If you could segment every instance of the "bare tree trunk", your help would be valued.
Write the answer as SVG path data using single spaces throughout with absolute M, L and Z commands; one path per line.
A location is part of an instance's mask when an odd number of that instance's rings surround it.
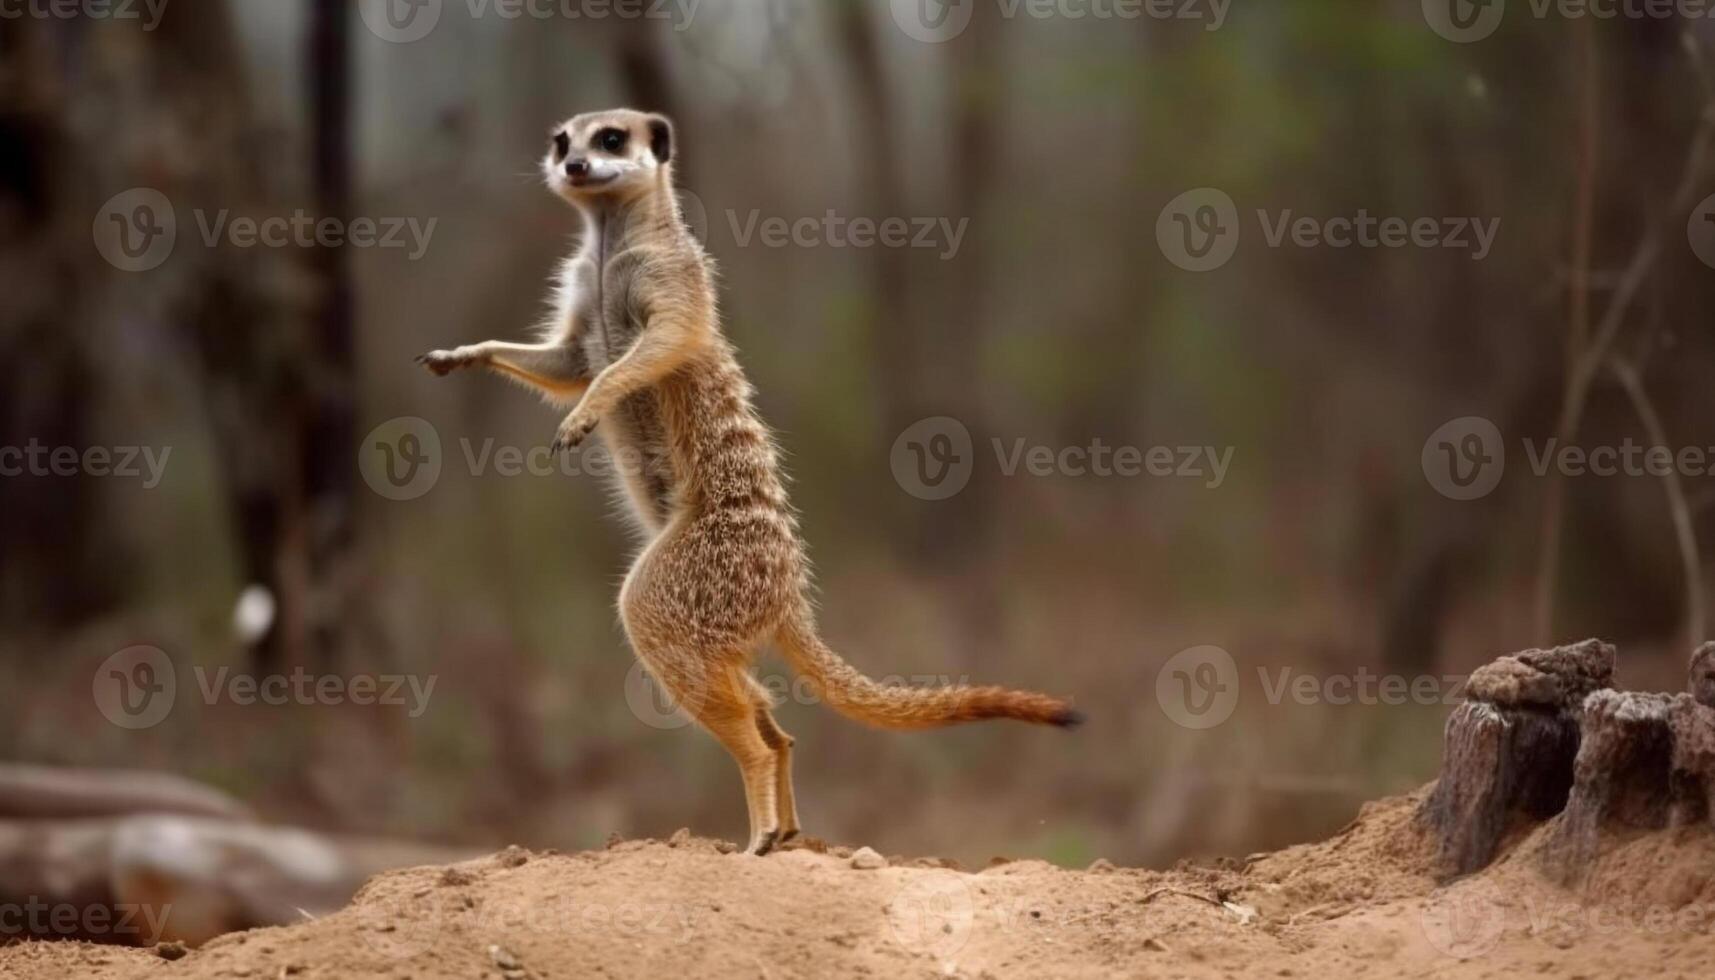
M 1002 141 L 998 116 L 1005 102 L 997 15 L 985 4 L 977 4 L 965 32 L 950 45 L 953 98 L 950 127 L 953 137 L 948 176 L 953 221 L 969 221 L 969 230 L 959 254 L 947 260 L 951 267 L 934 330 L 928 331 L 932 389 L 940 392 L 949 409 L 969 427 L 979 445 L 987 436 L 983 354 L 992 313 L 989 243 L 997 239 L 991 204 Z M 925 528 L 932 554 L 957 554 L 961 565 L 974 560 L 981 569 L 992 565 L 982 559 L 990 544 L 997 472 L 974 465 L 971 481 L 957 499 L 957 505 Z
M 923 392 L 934 391 L 957 370 L 951 365 L 929 372 L 926 330 L 911 291 L 911 259 L 903 249 L 878 248 L 871 259 L 873 362 L 884 446 L 923 417 L 954 414 L 954 406 L 939 398 L 927 399 Z M 840 44 L 856 78 L 855 91 L 860 132 L 856 144 L 867 147 L 865 206 L 877 217 L 910 213 L 897 138 L 897 122 L 889 100 L 888 81 L 874 19 L 875 11 L 863 3 L 844 2 L 837 5 L 836 28 Z M 963 506 L 962 496 L 936 506 L 933 519 L 924 517 L 906 539 L 909 557 L 916 562 L 957 559 L 930 540 L 945 541 L 944 535 L 932 529 L 939 519 Z
M 1576 24 L 1574 72 L 1578 87 L 1578 130 L 1569 294 L 1569 331 L 1566 346 L 1566 378 L 1556 435 L 1568 440 L 1577 430 L 1583 406 L 1575 381 L 1590 335 L 1589 295 L 1596 184 L 1598 111 L 1596 50 L 1590 23 L 1586 17 Z M 1542 531 L 1536 587 L 1533 632 L 1538 643 L 1552 642 L 1556 584 L 1562 541 L 1566 491 L 1561 478 L 1552 472 L 1542 513 Z
M 90 248 L 89 221 L 99 203 L 78 192 L 95 181 L 94 166 L 64 122 L 64 103 L 45 68 L 49 52 L 75 47 L 88 31 L 84 17 L 74 21 L 0 20 L 0 265 L 9 271 L 0 294 L 0 445 L 24 451 L 68 447 L 81 451 L 99 437 L 92 425 L 101 405 L 90 313 L 111 270 Z M 110 609 L 123 595 L 124 539 L 103 503 L 100 482 L 81 476 L 58 476 L 9 459 L 21 472 L 0 479 L 0 539 L 6 555 L 0 566 L 0 622 L 58 628 Z
M 299 442 L 303 504 L 308 522 L 302 529 L 308 576 L 295 601 L 309 606 L 295 610 L 292 621 L 309 622 L 311 647 L 325 659 L 331 657 L 340 626 L 361 600 L 344 587 L 353 581 L 356 425 L 355 418 L 356 373 L 353 335 L 354 303 L 349 250 L 343 245 L 315 247 L 310 258 L 319 288 L 313 320 Z M 307 48 L 308 103 L 311 115 L 311 188 L 318 215 L 349 223 L 353 213 L 351 167 L 352 146 L 350 21 L 354 13 L 346 0 L 313 0 Z

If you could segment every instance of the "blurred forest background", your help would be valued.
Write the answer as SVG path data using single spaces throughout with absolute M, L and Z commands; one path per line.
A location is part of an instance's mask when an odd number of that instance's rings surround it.
M 1093 722 L 1074 736 L 997 725 L 904 736 L 864 730 L 820 708 L 786 704 L 807 831 L 896 853 L 1138 863 L 1259 850 L 1334 830 L 1365 800 L 1426 781 L 1438 760 L 1445 705 L 1270 705 L 1253 668 L 1442 676 L 1521 647 L 1598 635 L 1620 643 L 1626 683 L 1678 688 L 1708 594 L 1702 564 L 1715 549 L 1709 478 L 1542 478 L 1529 471 L 1521 441 L 1715 443 L 1714 273 L 1687 244 L 1687 218 L 1715 184 L 1705 153 L 1712 102 L 1710 20 L 1534 17 L 1523 3 L 1484 41 L 1455 45 L 1428 28 L 1418 0 L 1234 1 L 1223 20 L 1032 17 L 976 1 L 968 29 L 944 44 L 909 37 L 885 0 L 701 0 L 691 18 L 506 17 L 450 0 L 429 36 L 395 44 L 345 0 L 168 0 L 157 26 L 88 17 L 0 18 L 0 445 L 172 447 L 159 487 L 117 477 L 0 476 L 0 761 L 172 771 L 221 788 L 285 824 L 450 844 L 579 847 L 675 830 L 742 837 L 743 801 L 730 759 L 705 735 L 641 723 L 625 691 L 633 660 L 615 623 L 614 591 L 635 546 L 599 478 L 473 473 L 462 445 L 546 446 L 559 419 L 529 395 L 492 377 L 431 378 L 411 362 L 423 350 L 526 334 L 578 223 L 535 174 L 550 126 L 575 112 L 626 104 L 677 120 L 681 184 L 702 203 L 726 321 L 785 450 L 819 577 L 829 642 L 872 675 L 944 675 L 1072 694 Z M 1500 219 L 1493 250 L 1267 247 L 1253 212 Z M 191 696 L 193 669 L 436 678 L 426 711 L 355 705 L 243 705 Z M 1231 446 L 1226 480 L 1004 475 L 988 445 Z M 427 250 L 205 244 L 197 215 L 293 215 L 436 220 Z M 752 217 L 819 218 L 968 218 L 959 249 L 768 246 L 738 234 Z M 1178 651 L 1209 643 L 1230 651 L 1244 671 L 1237 715 L 1209 731 L 1178 727 L 1156 701 L 1156 672 Z M 1245 234 L 1232 261 L 1206 274 L 1181 270 L 1157 246 L 1157 215 L 1186 189 L 1220 187 L 1237 202 Z M 164 722 L 135 732 L 107 722 L 90 693 L 99 664 L 136 643 L 169 652 L 182 693 Z M 1511 464 L 1495 493 L 1466 503 L 1438 494 L 1420 463 L 1428 434 L 1462 415 L 1494 420 Z M 940 502 L 905 493 L 889 463 L 899 433 L 928 415 L 960 419 L 978 443 L 972 483 Z M 175 253 L 144 273 L 115 269 L 92 243 L 92 222 L 114 195 L 141 186 L 164 193 L 179 217 Z M 443 473 L 429 494 L 398 502 L 371 490 L 358 469 L 366 432 L 404 415 L 428 420 L 443 443 Z

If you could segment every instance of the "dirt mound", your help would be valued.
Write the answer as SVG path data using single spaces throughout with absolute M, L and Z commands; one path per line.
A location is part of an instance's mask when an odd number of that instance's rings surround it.
M 1524 857 L 1536 835 L 1509 842 L 1509 854 L 1486 871 L 1444 888 L 1433 877 L 1435 845 L 1414 822 L 1422 793 L 1369 805 L 1355 822 L 1330 840 L 1218 866 L 1149 871 L 1096 866 L 1072 872 L 1037 861 L 1000 862 L 972 872 L 935 860 L 880 859 L 811 842 L 759 860 L 733 853 L 731 845 L 679 834 L 671 841 L 620 842 L 603 851 L 564 855 L 511 849 L 478 861 L 381 874 L 340 913 L 291 927 L 230 934 L 180 958 L 73 944 L 32 944 L 0 949 L 0 976 L 27 980 L 160 978 L 412 978 L 457 980 L 688 975 L 713 977 L 922 976 L 1386 976 L 1498 977 L 1526 973 L 1599 976 L 1694 976 L 1715 958 L 1715 916 L 1706 915 L 1714 844 L 1706 832 L 1682 830 L 1612 842 L 1583 894 L 1562 890 L 1535 874 Z

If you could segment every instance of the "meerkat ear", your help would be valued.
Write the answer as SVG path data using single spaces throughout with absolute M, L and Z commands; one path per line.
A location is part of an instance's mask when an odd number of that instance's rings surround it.
M 671 160 L 673 147 L 673 125 L 665 116 L 653 115 L 647 119 L 651 138 L 650 145 L 653 154 L 659 162 L 665 164 Z

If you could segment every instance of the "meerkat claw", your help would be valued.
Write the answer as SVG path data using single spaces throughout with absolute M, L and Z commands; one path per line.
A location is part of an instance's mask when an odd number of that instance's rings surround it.
M 462 364 L 455 355 L 448 351 L 433 351 L 416 356 L 415 362 L 424 366 L 437 376 L 444 376 Z

